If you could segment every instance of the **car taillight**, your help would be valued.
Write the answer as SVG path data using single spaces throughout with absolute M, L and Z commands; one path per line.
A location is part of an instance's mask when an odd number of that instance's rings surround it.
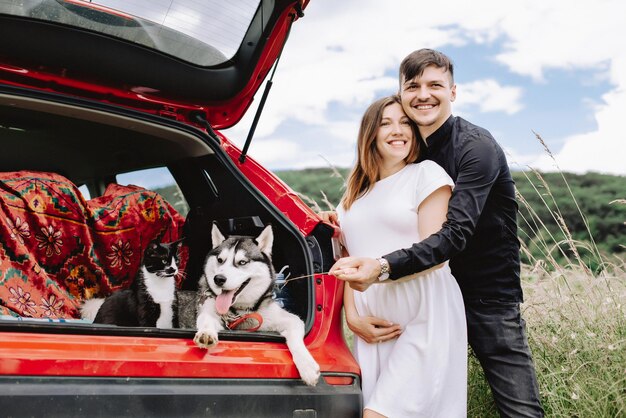
M 323 375 L 324 379 L 327 384 L 332 385 L 352 385 L 354 382 L 354 377 L 350 376 L 341 376 L 333 375 L 335 376 Z

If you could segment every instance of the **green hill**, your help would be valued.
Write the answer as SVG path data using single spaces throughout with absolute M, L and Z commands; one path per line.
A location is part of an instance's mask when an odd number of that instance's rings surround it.
M 590 173 L 582 175 L 567 173 L 514 172 L 513 176 L 519 195 L 520 210 L 519 219 L 520 231 L 519 236 L 527 249 L 523 254 L 525 263 L 533 264 L 538 259 L 553 258 L 561 263 L 566 263 L 578 256 L 589 266 L 596 269 L 600 263 L 598 253 L 608 262 L 621 263 L 626 257 L 626 203 L 626 177 Z M 299 170 L 281 171 L 275 173 L 295 191 L 301 194 L 306 202 L 316 210 L 326 210 L 337 205 L 344 190 L 343 185 L 348 173 L 347 169 L 316 168 Z

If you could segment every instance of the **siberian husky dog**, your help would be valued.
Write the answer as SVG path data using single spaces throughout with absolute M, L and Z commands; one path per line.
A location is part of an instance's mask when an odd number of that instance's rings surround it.
M 273 232 L 269 224 L 258 237 L 236 236 L 225 237 L 214 223 L 212 229 L 212 249 L 207 256 L 203 272 L 199 282 L 197 326 L 194 342 L 201 348 L 210 348 L 218 344 L 218 331 L 223 330 L 236 320 L 251 314 L 260 315 L 258 331 L 276 331 L 285 337 L 287 345 L 302 379 L 307 385 L 316 386 L 320 373 L 319 366 L 304 345 L 304 323 L 299 317 L 281 308 L 272 298 L 275 274 L 271 260 L 271 253 L 273 241 Z

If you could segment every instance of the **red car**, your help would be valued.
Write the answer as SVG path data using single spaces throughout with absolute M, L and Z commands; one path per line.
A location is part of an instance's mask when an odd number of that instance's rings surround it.
M 189 1 L 55 0 L 0 1 L 0 416 L 168 416 L 341 417 L 360 416 L 362 409 L 359 369 L 342 335 L 342 284 L 326 273 L 336 257 L 334 229 L 321 221 L 288 186 L 249 157 L 220 132 L 238 123 L 278 58 L 290 30 L 301 25 L 308 0 Z M 80 319 L 80 301 L 132 285 L 146 243 L 157 236 L 173 240 L 184 236 L 183 259 L 185 274 L 178 279 L 181 293 L 194 291 L 210 243 L 211 225 L 215 221 L 228 233 L 252 235 L 269 223 L 274 229 L 273 263 L 275 268 L 300 279 L 288 282 L 289 309 L 305 322 L 305 343 L 320 366 L 322 377 L 314 388 L 302 383 L 283 338 L 275 332 L 221 331 L 219 345 L 207 351 L 193 344 L 194 327 L 166 329 L 96 325 Z

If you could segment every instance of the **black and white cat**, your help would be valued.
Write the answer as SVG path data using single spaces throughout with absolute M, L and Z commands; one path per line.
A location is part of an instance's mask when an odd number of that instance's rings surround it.
M 163 243 L 151 242 L 145 251 L 142 263 L 137 277 L 130 288 L 118 291 L 105 298 L 96 298 L 85 301 L 81 309 L 81 318 L 94 321 L 93 323 L 162 328 L 173 328 L 178 327 L 177 299 L 176 294 L 175 277 L 178 273 L 178 252 L 181 241 L 170 243 Z

